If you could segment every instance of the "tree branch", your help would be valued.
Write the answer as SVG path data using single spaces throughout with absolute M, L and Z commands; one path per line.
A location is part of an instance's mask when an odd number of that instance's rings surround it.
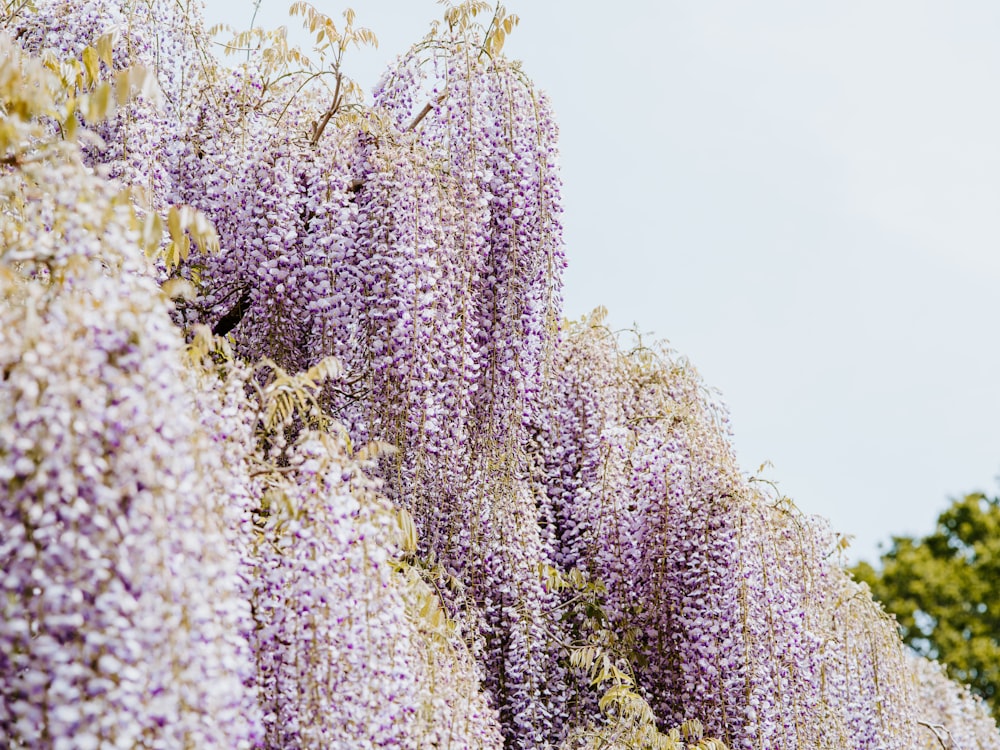
M 946 727 L 940 724 L 934 724 L 924 721 L 918 720 L 916 723 L 929 729 L 941 745 L 944 750 L 962 750 L 955 742 L 954 738 Z
M 212 328 L 212 334 L 220 336 L 224 336 L 234 329 L 241 321 L 250 307 L 251 290 L 246 288 L 236 303 Z
M 412 132 L 419 124 L 433 109 L 435 104 L 441 104 L 447 96 L 446 92 L 442 92 L 435 100 L 429 101 L 405 129 L 405 132 Z
M 333 115 L 339 110 L 340 104 L 340 95 L 342 80 L 342 74 L 337 71 L 336 78 L 336 84 L 332 103 L 330 107 L 324 114 L 321 120 L 315 128 L 311 143 L 314 148 L 317 144 L 322 134 Z

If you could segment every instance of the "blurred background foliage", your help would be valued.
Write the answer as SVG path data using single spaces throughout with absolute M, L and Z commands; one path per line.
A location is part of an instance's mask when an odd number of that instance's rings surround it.
M 939 517 L 934 532 L 922 538 L 894 537 L 890 549 L 883 554 L 877 567 L 863 561 L 851 570 L 858 579 L 868 584 L 874 595 L 888 610 L 896 615 L 904 641 L 919 654 L 938 660 L 945 664 L 951 677 L 967 684 L 988 703 L 995 718 L 1000 718 L 1000 602 L 1000 498 L 974 493 L 954 500 Z

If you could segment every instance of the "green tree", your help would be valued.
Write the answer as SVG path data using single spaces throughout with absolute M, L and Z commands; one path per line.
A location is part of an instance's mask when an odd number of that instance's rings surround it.
M 1000 500 L 976 493 L 955 500 L 939 517 L 935 531 L 924 538 L 894 537 L 891 549 L 882 555 L 880 570 L 863 561 L 851 571 L 858 579 L 867 583 L 886 609 L 896 615 L 904 641 L 920 654 L 941 661 L 954 679 L 966 683 L 988 703 L 995 717 L 1000 718 L 1000 607 L 997 602 L 1000 591 Z

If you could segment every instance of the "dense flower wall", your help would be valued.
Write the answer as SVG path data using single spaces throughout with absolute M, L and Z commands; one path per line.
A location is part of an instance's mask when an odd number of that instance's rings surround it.
M 989 711 L 978 696 L 973 695 L 967 687 L 948 679 L 941 664 L 921 658 L 908 656 L 908 665 L 912 673 L 921 710 L 917 733 L 918 742 L 912 746 L 930 750 L 942 747 L 965 748 L 994 747 L 996 743 L 996 724 Z
M 146 216 L 115 185 L 98 178 L 80 160 L 94 157 L 55 137 L 44 120 L 28 118 L 5 144 L 10 163 L 0 182 L 4 197 L 2 396 L 3 429 L 0 433 L 3 585 L 0 741 L 10 747 L 300 747 L 499 748 L 497 714 L 479 690 L 479 675 L 457 624 L 446 616 L 424 579 L 396 566 L 398 523 L 363 458 L 325 416 L 302 406 L 311 387 L 338 369 L 325 360 L 293 382 L 276 365 L 261 383 L 203 328 L 186 347 L 156 280 L 163 272 L 139 248 Z M 58 79 L 4 38 L 4 108 L 66 116 L 66 100 Z M 300 421 L 314 419 L 323 430 L 302 431 Z
M 155 737 L 162 744 L 250 747 L 255 704 L 242 683 L 251 676 L 249 650 L 243 635 L 248 629 L 249 609 L 237 586 L 238 559 L 225 540 L 226 495 L 208 492 L 204 477 L 221 468 L 199 429 L 178 354 L 181 342 L 150 280 L 72 278 L 65 293 L 31 287 L 16 306 L 4 306 L 3 324 L 0 455 L 5 458 L 0 478 L 3 533 L 0 549 L 3 577 L 0 673 L 3 707 L 0 711 L 0 745 L 71 747 L 97 747 L 112 743 L 131 746 Z M 105 238 L 123 246 L 129 238 L 120 234 Z M 20 292 L 8 282 L 3 284 L 4 297 Z
M 246 684 L 253 672 L 249 645 L 250 609 L 238 581 L 239 557 L 230 543 L 228 498 L 206 479 L 225 470 L 200 426 L 181 354 L 183 343 L 139 247 L 134 214 L 109 185 L 85 172 L 72 150 L 50 142 L 29 122 L 4 145 L 6 155 L 32 158 L 0 175 L 2 251 L 0 326 L 0 570 L 0 744 L 6 747 L 213 746 L 250 747 L 260 734 L 256 703 Z M 52 114 L 59 102 L 46 97 L 59 85 L 3 37 L 3 80 L 28 89 L 22 102 Z M 4 110 L 17 100 L 17 87 L 4 92 Z
M 294 9 L 327 44 L 310 63 L 278 32 L 252 31 L 235 37 L 240 63 L 229 69 L 212 60 L 197 5 L 155 0 L 103 3 L 45 0 L 4 9 L 0 145 L 0 324 L 0 559 L 3 563 L 0 742 L 14 747 L 507 748 L 821 749 L 825 748 L 1000 747 L 1000 736 L 980 704 L 928 663 L 906 656 L 893 623 L 836 564 L 836 535 L 736 465 L 725 410 L 690 365 L 667 348 L 616 336 L 599 314 L 575 323 L 561 321 L 562 240 L 557 130 L 548 100 L 501 50 L 517 19 L 479 1 L 447 6 L 445 20 L 390 67 L 367 106 L 341 67 L 345 50 L 372 37 L 349 14 L 335 22 L 301 2 Z
M 566 327 L 548 404 L 550 411 L 537 426 L 547 490 L 544 517 L 560 562 L 606 584 L 603 612 L 619 635 L 617 650 L 636 666 L 638 681 L 658 715 L 668 726 L 700 717 L 707 733 L 723 739 L 731 747 L 753 748 L 914 747 L 921 739 L 922 717 L 934 714 L 915 686 L 894 622 L 873 603 L 869 593 L 830 561 L 838 542 L 822 520 L 805 516 L 758 480 L 749 480 L 736 468 L 728 442 L 727 417 L 690 366 L 667 349 L 646 347 L 639 339 L 627 345 L 603 325 L 600 313 Z M 989 717 L 966 696 L 963 707 L 988 724 Z M 995 747 L 980 734 L 973 747 Z

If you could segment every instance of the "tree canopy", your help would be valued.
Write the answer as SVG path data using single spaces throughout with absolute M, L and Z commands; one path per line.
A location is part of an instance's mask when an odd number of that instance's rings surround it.
M 1000 609 L 996 604 L 1000 588 L 1000 498 L 974 493 L 954 500 L 941 514 L 932 533 L 920 538 L 894 536 L 890 549 L 882 555 L 878 569 L 864 561 L 854 568 L 855 577 L 869 585 L 874 595 L 897 619 L 905 642 L 920 654 L 942 662 L 952 677 L 967 684 L 990 705 L 994 715 L 1000 717 Z

